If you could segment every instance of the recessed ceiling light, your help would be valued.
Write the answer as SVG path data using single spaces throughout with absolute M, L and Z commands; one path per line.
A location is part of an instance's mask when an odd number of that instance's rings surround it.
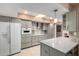
M 21 10 L 20 13 L 26 14 L 30 13 L 26 10 Z
M 46 16 L 42 14 L 40 14 L 35 17 L 40 17 L 41 18 Z
M 53 19 L 51 16 L 50 19 Z

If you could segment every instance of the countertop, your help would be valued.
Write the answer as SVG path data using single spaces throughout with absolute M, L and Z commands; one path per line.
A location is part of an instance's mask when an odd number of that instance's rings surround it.
M 61 51 L 61 52 L 66 54 L 67 53 L 76 46 L 78 45 L 78 42 L 75 42 L 70 39 L 72 38 L 59 37 L 58 38 L 54 38 L 45 40 L 42 40 L 41 43 L 43 43 L 51 47 L 60 51 Z
M 23 34 L 21 35 L 33 36 L 45 35 L 46 34 Z

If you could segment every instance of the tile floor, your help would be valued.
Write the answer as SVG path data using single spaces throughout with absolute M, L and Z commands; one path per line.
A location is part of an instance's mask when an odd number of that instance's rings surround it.
M 37 46 L 36 46 L 22 50 L 21 53 L 19 53 L 15 55 L 12 56 L 40 56 L 40 45 L 39 45 Z

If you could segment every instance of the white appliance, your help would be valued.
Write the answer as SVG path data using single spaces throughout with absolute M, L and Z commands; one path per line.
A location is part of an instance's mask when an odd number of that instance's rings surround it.
M 10 54 L 13 54 L 21 51 L 21 24 L 19 23 L 10 23 L 10 37 L 11 41 L 10 50 Z
M 19 23 L 14 23 L 4 22 L 0 22 L 0 56 L 4 56 L 13 54 L 19 52 L 21 49 L 21 24 Z
M 9 37 L 9 23 L 7 22 L 0 22 L 0 56 L 10 55 L 9 54 L 9 44 L 10 46 Z

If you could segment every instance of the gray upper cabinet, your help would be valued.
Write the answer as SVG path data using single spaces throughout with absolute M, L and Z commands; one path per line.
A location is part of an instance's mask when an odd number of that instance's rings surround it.
M 79 25 L 78 27 L 79 23 L 78 25 L 79 19 L 78 14 L 79 16 L 78 11 L 72 11 L 67 13 L 66 14 L 66 30 L 71 31 L 79 31 Z
M 69 13 L 69 31 L 76 31 L 76 11 L 73 11 Z
M 77 19 L 76 17 L 77 21 L 76 20 L 77 23 L 77 31 L 79 31 L 79 11 L 77 11 L 77 17 L 76 15 Z

